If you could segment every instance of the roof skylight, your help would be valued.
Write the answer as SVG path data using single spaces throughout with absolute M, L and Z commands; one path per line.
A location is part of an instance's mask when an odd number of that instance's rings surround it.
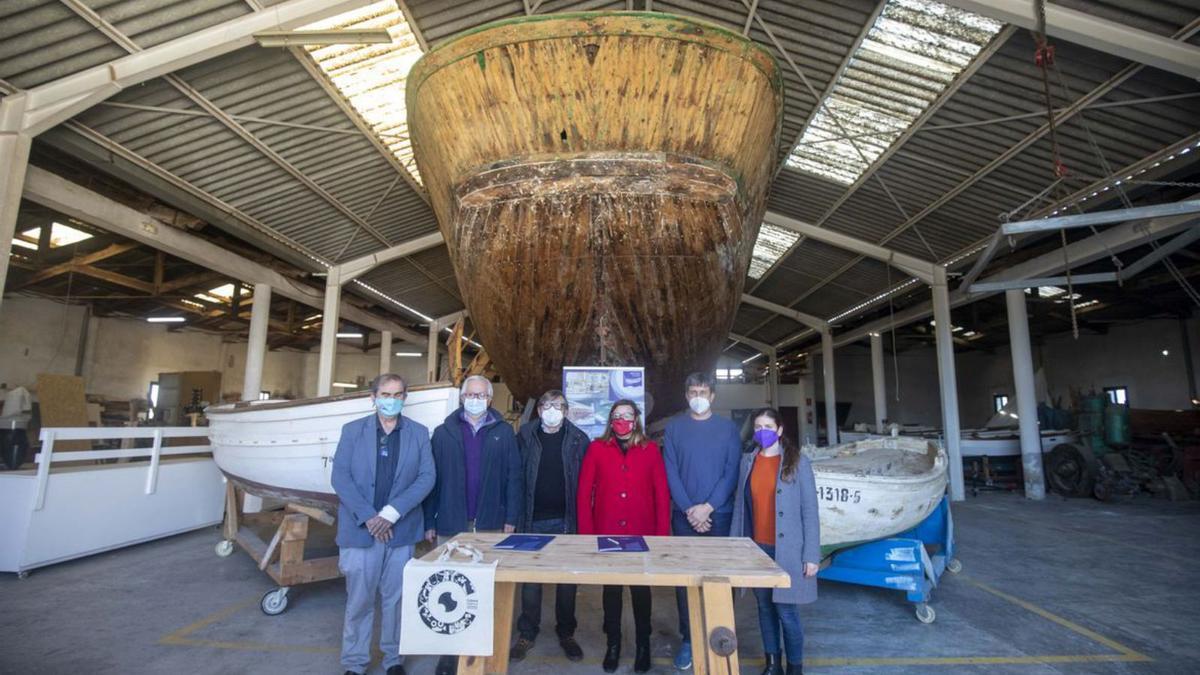
M 1004 25 L 1000 22 L 930 0 L 889 0 L 841 76 L 803 132 L 800 142 L 788 158 L 786 166 L 848 185 L 854 183 L 881 154 L 929 107 Z
M 77 243 L 92 238 L 91 234 L 54 221 L 51 225 L 50 241 L 49 242 L 50 248 L 56 248 Z M 35 242 L 40 239 L 41 228 L 37 227 L 21 232 L 24 237 Z
M 800 235 L 794 231 L 769 224 L 762 223 L 752 254 L 748 274 L 753 279 L 759 279 L 796 243 Z
M 358 29 L 385 29 L 392 36 L 392 42 L 385 44 L 346 44 L 306 47 L 310 54 L 336 87 L 417 182 L 421 181 L 414 158 L 408 131 L 405 98 L 405 82 L 411 67 L 423 55 L 419 43 L 394 0 L 384 0 L 304 27 L 304 30 Z

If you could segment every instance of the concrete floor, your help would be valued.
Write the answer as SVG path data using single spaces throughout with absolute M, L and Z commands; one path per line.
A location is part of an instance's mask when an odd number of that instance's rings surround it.
M 1200 671 L 1200 589 L 1188 573 L 1200 558 L 1200 503 L 1174 504 L 1149 498 L 1111 506 L 1088 500 L 1028 502 L 1014 495 L 986 493 L 953 508 L 962 574 L 947 577 L 932 599 L 939 618 L 932 626 L 918 623 L 900 593 L 830 583 L 822 583 L 819 602 L 804 608 L 807 671 L 836 673 L 1179 673 Z M 0 575 L 0 673 L 317 673 L 339 673 L 338 648 L 344 593 L 339 581 L 298 588 L 285 615 L 264 617 L 257 604 L 271 583 L 242 552 L 221 560 L 212 553 L 220 533 L 214 528 L 34 571 L 26 580 Z M 571 664 L 559 652 L 549 620 L 532 655 L 510 672 L 541 675 L 597 672 L 602 645 L 598 588 L 581 590 L 579 638 L 588 656 L 582 665 Z M 655 673 L 671 673 L 670 659 L 677 645 L 673 596 L 662 590 L 655 594 Z M 744 673 L 758 673 L 762 652 L 753 598 L 747 594 L 736 603 Z M 432 657 L 409 659 L 412 675 L 432 675 Z M 631 644 L 621 672 L 631 672 Z M 548 593 L 544 617 L 553 617 Z

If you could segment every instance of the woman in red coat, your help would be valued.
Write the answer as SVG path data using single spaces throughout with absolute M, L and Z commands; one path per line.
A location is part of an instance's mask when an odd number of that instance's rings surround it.
M 612 406 L 608 427 L 603 435 L 589 445 L 582 464 L 578 494 L 578 530 L 579 534 L 667 536 L 670 528 L 670 500 L 663 458 L 658 445 L 644 436 L 639 409 L 632 400 L 620 400 Z M 603 624 L 608 646 L 603 662 L 603 671 L 611 673 L 618 668 L 621 643 L 622 587 L 605 585 L 603 589 Z M 650 669 L 651 591 L 647 586 L 630 586 L 636 633 L 635 672 L 646 672 Z

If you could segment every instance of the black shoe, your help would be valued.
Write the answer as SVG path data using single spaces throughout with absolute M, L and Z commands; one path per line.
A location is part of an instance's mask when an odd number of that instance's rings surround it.
M 534 640 L 523 637 L 519 638 L 510 650 L 510 661 L 520 661 L 524 659 L 529 651 L 534 645 Z
M 620 642 L 608 645 L 605 654 L 602 665 L 604 672 L 610 673 L 615 672 L 618 667 L 620 657 L 621 647 Z
M 406 672 L 403 666 L 398 664 L 390 667 L 386 669 L 386 675 L 406 675 Z
M 802 670 L 802 665 L 799 664 L 795 665 L 788 663 L 786 670 L 786 675 L 803 675 Z
M 635 649 L 634 672 L 639 673 L 644 673 L 649 671 L 651 666 L 651 652 L 648 638 L 646 641 L 639 640 Z
M 350 670 L 346 670 L 343 675 L 363 675 L 361 674 Z
M 455 675 L 457 668 L 458 657 L 454 656 L 448 656 L 444 655 L 439 658 L 435 672 L 438 675 Z
M 584 655 L 582 649 L 575 639 L 571 636 L 560 637 L 559 643 L 568 659 L 573 662 L 578 662 L 582 660 Z
M 785 675 L 780 655 L 774 654 L 766 654 L 764 658 L 765 660 L 765 667 L 761 674 L 762 675 Z

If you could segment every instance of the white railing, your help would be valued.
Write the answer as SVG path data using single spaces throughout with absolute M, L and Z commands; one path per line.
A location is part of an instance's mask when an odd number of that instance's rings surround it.
M 58 462 L 68 462 L 141 457 L 150 456 L 145 485 L 145 495 L 154 494 L 157 488 L 160 460 L 163 456 L 212 453 L 210 444 L 163 448 L 163 439 L 207 437 L 207 427 L 50 427 L 41 429 L 40 436 L 42 447 L 34 460 L 37 464 L 36 491 L 34 510 L 41 510 L 44 505 L 51 464 Z M 54 454 L 54 444 L 58 441 L 87 440 L 123 440 L 128 439 L 154 439 L 150 448 L 129 448 L 106 450 L 66 451 Z

